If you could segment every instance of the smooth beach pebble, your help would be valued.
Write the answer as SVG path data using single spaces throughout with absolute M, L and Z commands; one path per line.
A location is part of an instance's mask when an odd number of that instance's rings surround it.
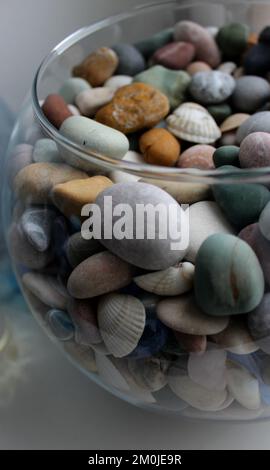
M 221 72 L 226 73 L 232 75 L 235 71 L 237 67 L 237 64 L 234 62 L 224 62 L 219 66 L 217 70 Z
M 260 43 L 253 46 L 249 50 L 245 55 L 243 63 L 244 67 L 244 70 L 247 75 L 251 75 L 264 76 L 269 72 L 270 68 L 269 45 L 264 43 Z
M 49 120 L 52 125 L 59 129 L 64 121 L 69 117 L 73 115 L 72 114 L 68 107 L 67 103 L 65 101 L 62 96 L 54 94 L 50 94 L 46 99 L 42 106 L 42 110 L 47 119 Z
M 169 100 L 171 109 L 174 109 L 178 106 L 183 102 L 190 83 L 190 76 L 184 71 L 179 71 L 171 70 L 160 65 L 156 65 L 139 74 L 134 77 L 134 82 L 138 82 L 150 85 L 166 95 Z
M 108 178 L 104 176 L 95 176 L 93 177 L 81 180 L 75 180 L 54 186 L 52 194 L 52 198 L 54 203 L 59 210 L 68 217 L 72 215 L 75 216 L 81 216 L 82 209 L 84 205 L 93 203 L 98 195 L 101 192 L 113 185 L 113 182 Z
M 220 129 L 223 134 L 223 136 L 233 131 L 237 131 L 237 130 L 243 123 L 249 119 L 250 115 L 246 113 L 235 113 L 237 114 L 233 114 L 228 117 L 221 123 L 220 128 Z
M 262 234 L 258 223 L 246 226 L 239 234 L 238 236 L 249 244 L 253 250 L 256 254 L 260 262 L 264 275 L 266 284 L 270 287 L 270 243 Z
M 130 265 L 113 254 L 109 252 L 103 252 L 92 256 L 84 261 L 74 269 L 68 281 L 68 290 L 71 296 L 77 299 L 86 299 L 109 293 L 126 286 L 131 283 L 133 276 L 134 269 Z
M 32 272 L 23 275 L 22 280 L 23 285 L 33 294 L 45 304 L 52 308 L 60 309 L 61 310 L 65 310 L 67 306 L 68 298 L 68 294 L 64 292 L 59 282 L 56 277 L 41 274 L 36 272 Z
M 262 132 L 269 133 L 270 131 L 270 112 L 268 111 L 264 111 L 262 112 L 258 112 L 251 116 L 246 120 L 244 122 L 239 128 L 237 132 L 236 138 L 236 142 L 240 145 L 243 140 L 250 134 L 256 132 Z
M 251 410 L 256 410 L 260 408 L 261 402 L 260 396 L 259 383 L 257 379 L 252 375 L 243 367 L 237 364 L 230 361 L 227 365 L 227 370 L 226 374 L 228 386 L 229 390 L 236 400 L 244 407 Z
M 109 88 L 115 92 L 119 89 L 123 87 L 131 84 L 134 78 L 128 75 L 115 75 L 107 80 L 104 84 L 104 87 Z
M 212 146 L 208 145 L 194 145 L 181 154 L 177 164 L 178 167 L 183 168 L 196 168 L 204 170 L 209 170 L 214 168 L 213 155 L 216 149 Z
M 126 75 L 133 76 L 143 71 L 146 67 L 146 63 L 144 58 L 142 54 L 134 45 L 121 43 L 112 47 L 114 51 L 117 55 L 119 62 L 116 72 L 116 74 L 121 75 Z
M 68 303 L 67 310 L 72 320 L 75 327 L 75 341 L 79 344 L 89 346 L 89 345 L 100 344 L 102 340 L 98 327 L 97 318 L 97 314 L 95 305 L 89 300 L 79 300 L 71 299 Z
M 235 82 L 234 78 L 230 75 L 219 71 L 212 71 L 208 72 L 200 72 L 196 74 L 192 77 L 191 83 L 189 87 L 189 91 L 194 99 L 200 103 L 208 105 L 221 103 L 228 99 L 232 94 L 235 88 Z
M 199 385 L 204 387 L 209 390 L 218 390 L 223 391 L 226 387 L 226 352 L 223 350 L 215 348 L 209 348 L 205 353 L 201 355 L 195 354 L 190 354 L 188 362 L 188 374 L 191 380 L 192 380 Z
M 212 70 L 210 66 L 205 62 L 199 61 L 194 61 L 187 66 L 186 71 L 188 74 L 192 76 L 199 72 L 208 72 Z
M 230 131 L 232 132 L 227 132 L 223 134 L 222 135 L 221 139 L 219 140 L 219 144 L 222 146 L 235 146 L 237 142 L 236 139 L 236 131 Z
M 248 318 L 248 325 L 250 333 L 252 337 L 261 348 L 268 354 L 270 353 L 270 308 L 269 310 L 270 302 L 270 295 L 268 292 L 263 298 L 259 306 L 253 311 L 249 313 Z
M 70 78 L 65 81 L 60 89 L 58 94 L 62 96 L 67 104 L 74 104 L 75 102 L 76 97 L 82 92 L 90 89 L 91 87 L 89 83 L 85 80 L 80 78 Z
M 207 200 L 212 198 L 210 186 L 205 184 L 191 183 L 184 183 L 186 182 L 180 184 L 176 182 L 168 181 L 160 179 L 142 178 L 140 182 L 154 185 L 162 189 L 174 198 L 178 202 L 181 204 L 193 204 L 200 201 Z
M 69 104 L 68 107 L 71 112 L 73 116 L 80 116 L 81 114 L 78 108 L 77 107 L 77 106 Z
M 218 206 L 214 201 L 203 201 L 192 205 L 189 209 L 190 236 L 189 243 L 189 248 L 186 257 L 187 261 L 195 262 L 198 251 L 205 240 L 211 235 L 221 233 L 234 234 L 234 230 Z
M 128 262 L 138 267 L 150 270 L 162 270 L 172 266 L 176 263 L 182 260 L 186 253 L 187 247 L 183 240 L 186 234 L 187 228 L 187 218 L 185 213 L 173 198 L 164 191 L 150 184 L 132 183 L 122 183 L 116 184 L 99 195 L 95 202 L 100 208 L 102 217 L 101 218 L 103 226 L 105 214 L 104 201 L 107 196 L 112 197 L 112 207 L 113 211 L 116 206 L 124 201 L 133 210 L 126 214 L 124 223 L 125 227 L 129 227 L 129 237 L 120 240 L 115 235 L 115 228 L 118 218 L 113 217 L 112 225 L 113 231 L 111 239 L 103 237 L 100 241 L 103 245 L 118 256 Z M 136 237 L 136 214 L 138 205 L 147 206 L 148 203 L 155 207 L 161 204 L 167 213 L 163 216 L 163 224 L 158 223 L 159 217 L 157 213 L 153 221 L 149 220 L 149 217 L 144 217 L 139 228 L 144 233 L 142 238 Z M 153 230 L 154 236 L 146 237 L 147 232 Z M 171 233 L 175 230 L 174 241 L 171 237 Z M 171 227 L 168 233 L 166 220 Z M 181 237 L 179 232 L 181 227 Z M 170 207 L 169 211 L 166 210 Z
M 56 338 L 60 341 L 70 341 L 74 336 L 74 326 L 72 321 L 66 312 L 61 310 L 53 309 L 48 312 L 46 316 L 46 320 L 49 326 L 51 331 Z
M 236 81 L 236 86 L 232 98 L 233 104 L 236 109 L 241 112 L 248 113 L 253 113 L 259 110 L 270 98 L 270 85 L 268 81 L 260 77 L 256 76 L 243 76 Z
M 175 42 L 166 45 L 156 51 L 151 60 L 155 64 L 159 64 L 170 69 L 180 70 L 184 70 L 192 61 L 195 55 L 195 47 L 191 43 L 185 42 Z
M 26 202 L 36 204 L 45 204 L 51 202 L 51 192 L 54 186 L 58 184 L 61 184 L 74 179 L 80 179 L 87 178 L 87 174 L 64 164 L 52 163 L 35 163 L 23 168 L 17 175 L 14 181 L 14 188 L 15 192 L 20 199 Z
M 266 167 L 270 165 L 270 134 L 263 132 L 256 132 L 247 136 L 242 142 L 240 148 L 239 160 L 241 168 L 259 168 Z
M 33 150 L 33 162 L 38 163 L 43 162 L 54 163 L 61 162 L 61 158 L 56 143 L 51 139 L 39 139 L 36 143 Z
M 181 348 L 182 348 L 187 352 L 191 353 L 202 354 L 206 351 L 207 345 L 207 337 L 204 335 L 195 335 L 187 334 L 175 331 L 174 335 Z
M 246 313 L 258 306 L 262 299 L 264 291 L 264 276 L 257 257 L 249 245 L 233 235 L 225 234 L 216 234 L 209 237 L 203 244 L 198 252 L 196 260 L 194 285 L 196 300 L 199 307 L 206 313 L 210 315 L 217 316 L 241 314 Z M 249 295 L 245 295 L 248 291 Z
M 100 109 L 96 115 L 96 120 L 101 123 L 111 127 L 126 134 L 135 132 L 145 128 L 150 128 L 154 126 L 169 113 L 169 103 L 167 97 L 158 90 L 151 86 L 143 83 L 134 83 L 117 91 L 111 103 Z
M 12 186 L 15 178 L 18 173 L 24 168 L 30 165 L 33 161 L 33 146 L 28 144 L 18 144 L 10 156 L 7 164 L 8 166 L 8 176 L 9 184 Z
M 73 68 L 73 76 L 85 79 L 88 83 L 94 87 L 102 86 L 115 72 L 119 64 L 119 60 L 116 53 L 112 49 L 105 47 L 101 47 L 92 53 L 79 65 Z
M 204 28 L 198 24 L 190 21 L 181 21 L 177 23 L 174 29 L 174 41 L 182 41 L 190 43 L 194 45 L 196 53 L 196 58 L 201 61 L 208 63 L 211 67 L 216 68 L 220 64 L 221 60 L 220 52 L 214 39 L 208 31 Z
M 30 269 L 43 269 L 52 261 L 53 257 L 51 250 L 42 251 L 38 251 L 28 239 L 27 236 L 22 229 L 21 226 L 13 222 L 9 230 L 8 237 L 8 245 L 10 249 L 11 254 L 14 260 L 18 263 Z
M 220 103 L 222 104 L 211 105 L 207 106 L 207 110 L 215 120 L 217 124 L 220 124 L 232 114 L 232 109 L 230 105 L 226 103 Z
M 213 190 L 214 198 L 230 222 L 237 228 L 241 229 L 248 225 L 258 221 L 259 218 L 262 211 L 270 199 L 270 192 L 265 186 L 258 184 L 240 184 L 236 183 L 234 184 L 226 184 L 214 185 Z M 237 174 L 238 168 L 229 166 L 220 168 L 227 170 L 234 171 L 234 174 Z
M 40 208 L 35 206 L 27 209 L 22 215 L 20 224 L 23 231 L 29 241 L 38 252 L 44 252 L 49 249 L 51 241 L 52 229 L 53 221 L 55 218 L 55 211 L 48 208 Z
M 259 228 L 263 236 L 269 241 L 270 241 L 270 203 L 268 203 L 265 207 L 260 216 L 259 223 Z
M 171 166 L 175 166 L 176 163 L 179 157 L 180 151 L 181 149 L 179 141 L 169 132 L 165 129 L 160 128 L 156 128 L 149 131 L 145 133 L 141 136 L 139 144 L 140 146 L 140 150 L 142 153 L 146 162 L 152 164 L 156 165 Z
M 212 338 L 219 347 L 223 348 L 232 353 L 240 355 L 246 355 L 251 354 L 255 352 L 259 349 L 253 340 L 248 329 L 246 320 L 236 317 L 230 319 L 230 322 L 227 328 L 219 334 L 212 336 Z
M 193 297 L 193 295 L 187 294 L 181 296 L 162 300 L 158 303 L 157 312 L 158 317 L 163 323 L 174 331 L 178 331 L 182 333 L 194 335 L 212 335 L 224 330 L 227 326 L 229 321 L 228 317 L 215 317 L 204 314 L 197 306 Z
M 112 99 L 114 95 L 114 91 L 110 88 L 104 87 L 98 87 L 87 90 L 83 91 L 76 97 L 75 102 L 82 115 L 89 117 L 93 117 L 99 109 L 109 103 Z
M 173 41 L 173 28 L 167 28 L 146 39 L 144 39 L 136 43 L 135 46 L 144 56 L 147 59 L 151 57 L 155 52 L 158 49 L 162 47 L 168 43 Z
M 66 248 L 66 252 L 67 258 L 71 266 L 74 268 L 80 264 L 88 258 L 104 250 L 101 244 L 97 240 L 93 239 L 87 240 L 89 239 L 84 239 L 81 232 L 79 232 L 74 234 L 68 239 Z
M 230 165 L 238 167 L 240 166 L 239 159 L 239 157 L 240 147 L 234 146 L 222 146 L 215 150 L 215 152 L 213 156 L 213 160 L 216 168 L 222 167 L 222 166 L 226 165 Z
M 118 131 L 93 120 L 82 116 L 74 116 L 65 121 L 60 129 L 60 133 L 76 143 L 84 147 L 86 152 L 92 152 L 98 155 L 100 154 L 109 157 L 117 159 L 122 159 L 129 149 L 129 144 L 128 140 L 124 134 Z M 93 164 L 89 161 L 80 158 L 70 150 L 64 149 L 66 148 L 58 146 L 62 157 L 65 161 L 73 166 L 89 171 L 93 170 Z M 95 169 L 100 171 L 100 167 L 95 166 Z
M 249 35 L 249 27 L 244 24 L 235 22 L 226 25 L 219 29 L 216 39 L 217 43 L 225 57 L 229 59 L 233 59 L 238 58 L 244 53 L 247 48 Z

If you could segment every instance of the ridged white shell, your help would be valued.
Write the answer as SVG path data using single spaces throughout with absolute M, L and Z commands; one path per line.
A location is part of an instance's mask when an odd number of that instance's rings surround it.
M 110 352 L 115 357 L 124 357 L 131 353 L 136 348 L 144 330 L 146 317 L 145 308 L 141 301 L 132 296 L 120 294 L 111 294 L 104 297 L 100 302 L 98 308 L 98 321 L 100 332 L 105 344 Z
M 238 364 L 237 364 L 228 360 L 227 365 L 227 370 L 226 374 L 227 378 L 228 388 L 230 392 L 234 397 L 241 405 L 250 410 L 256 410 L 260 409 L 261 404 L 259 383 L 257 379 L 246 369 Z
M 210 114 L 205 108 L 195 103 L 185 103 L 177 108 L 172 115 L 167 118 L 168 130 L 176 136 L 186 141 L 201 144 L 208 144 L 213 143 L 221 137 L 221 132 L 212 116 Z
M 147 274 L 134 278 L 134 281 L 138 286 L 146 291 L 159 295 L 168 296 L 176 296 L 182 294 L 191 290 L 193 284 L 193 280 L 194 274 L 195 269 L 193 264 L 187 262 L 183 262 L 177 267 L 172 267 L 165 270 Z

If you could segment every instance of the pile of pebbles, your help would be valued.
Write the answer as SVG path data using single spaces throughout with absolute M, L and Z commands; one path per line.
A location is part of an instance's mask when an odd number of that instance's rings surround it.
M 10 250 L 20 276 L 25 294 L 36 316 L 52 337 L 57 338 L 69 355 L 84 369 L 99 376 L 102 382 L 138 402 L 190 414 L 197 412 L 216 413 L 226 410 L 232 417 L 261 415 L 270 404 L 270 200 L 269 183 L 225 183 L 213 185 L 173 182 L 143 178 L 118 170 L 107 172 L 52 139 L 29 132 L 29 136 L 15 148 L 9 163 L 9 182 L 15 201 L 9 236 Z M 101 154 L 111 158 L 172 168 L 233 171 L 270 166 L 270 26 L 256 36 L 245 24 L 228 24 L 221 28 L 204 28 L 190 21 L 181 21 L 173 27 L 137 44 L 120 44 L 95 50 L 71 71 L 71 76 L 56 93 L 47 96 L 41 104 L 44 115 L 60 134 L 84 148 L 87 153 Z M 135 208 L 137 204 L 170 205 L 175 207 L 175 229 L 180 220 L 190 228 L 190 242 L 187 250 L 172 250 L 171 239 L 139 240 L 113 239 L 85 240 L 81 233 L 81 211 L 84 204 L 94 203 L 98 205 L 105 220 L 103 206 L 106 196 L 112 196 L 113 206 L 124 202 Z M 181 204 L 189 204 L 189 220 Z

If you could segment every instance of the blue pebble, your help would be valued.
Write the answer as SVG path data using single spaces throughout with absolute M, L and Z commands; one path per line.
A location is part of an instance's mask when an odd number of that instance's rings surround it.
M 115 46 L 113 48 L 119 59 L 119 64 L 115 74 L 119 75 L 123 75 L 134 76 L 141 72 L 145 70 L 146 66 L 145 60 L 141 52 L 133 45 L 127 44 L 122 43 Z
M 68 341 L 72 339 L 74 335 L 75 330 L 74 325 L 72 321 L 66 312 L 55 309 L 51 309 L 47 314 L 46 318 L 51 330 L 55 337 L 61 341 Z

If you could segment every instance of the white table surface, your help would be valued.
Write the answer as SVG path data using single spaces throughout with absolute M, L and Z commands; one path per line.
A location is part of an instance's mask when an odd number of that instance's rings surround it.
M 270 449 L 270 422 L 245 422 L 240 424 L 216 422 L 198 422 L 183 420 L 178 417 L 169 417 L 140 410 L 112 396 L 94 384 L 71 364 L 34 323 L 31 319 L 34 332 L 32 343 L 33 356 L 37 355 L 36 359 L 27 369 L 24 382 L 19 383 L 13 401 L 7 406 L 0 409 L 0 449 L 78 449 L 87 450 L 140 449 L 176 450 L 199 449 Z

